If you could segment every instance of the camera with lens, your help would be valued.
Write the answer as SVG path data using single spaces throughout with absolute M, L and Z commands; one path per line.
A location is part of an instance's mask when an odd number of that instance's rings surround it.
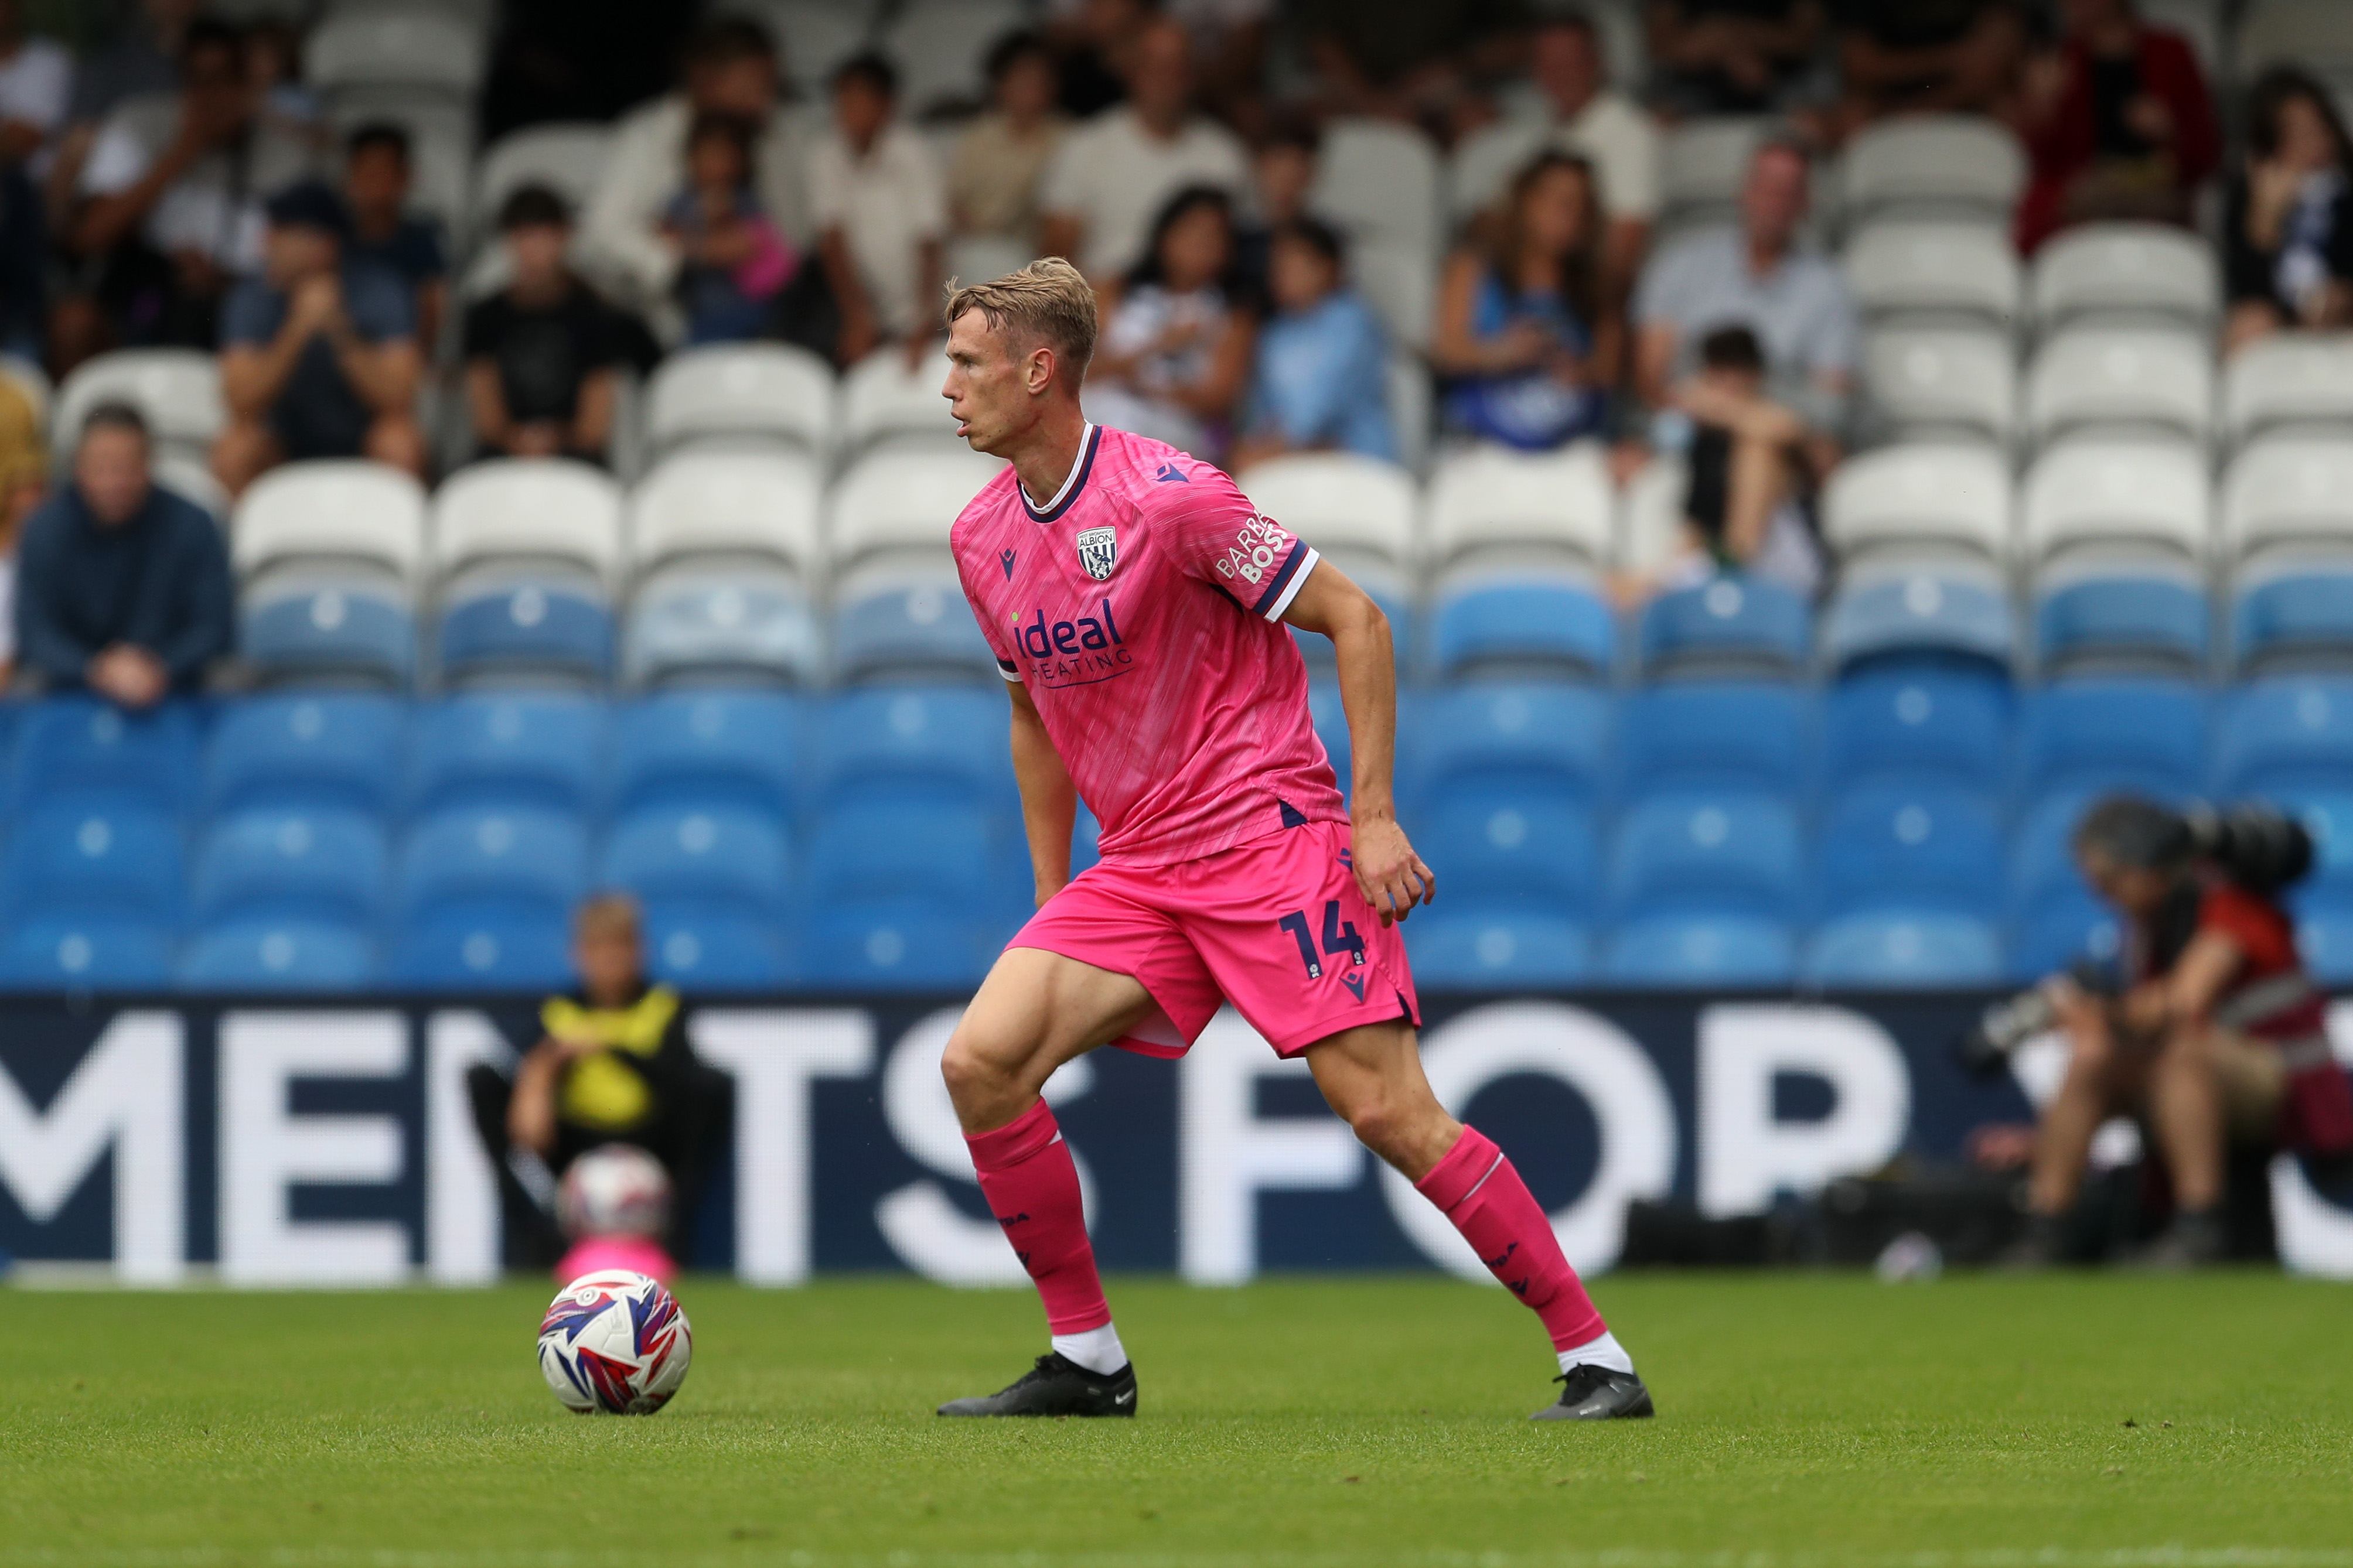
M 2315 858 L 2315 844 L 2306 825 L 2273 805 L 2250 802 L 2220 808 L 2199 805 L 2186 814 L 2196 857 L 2212 866 L 2223 878 L 2250 893 L 2269 899 L 2310 872 Z
M 1976 1026 L 1960 1038 L 1955 1048 L 1959 1062 L 1974 1078 L 1993 1078 L 2006 1068 L 2018 1047 L 2056 1026 L 2059 1007 L 2052 987 L 2045 984 L 1995 1002 L 1987 1007 Z M 2112 967 L 2085 959 L 2068 970 L 2068 978 L 2080 989 L 2097 996 L 2112 996 L 2119 993 L 2119 976 Z

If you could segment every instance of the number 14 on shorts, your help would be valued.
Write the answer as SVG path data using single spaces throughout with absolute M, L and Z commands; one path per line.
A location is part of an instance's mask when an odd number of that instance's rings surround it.
M 1339 900 L 1330 900 L 1324 904 L 1322 938 L 1322 955 L 1349 954 L 1352 967 L 1364 964 L 1366 945 L 1353 922 L 1342 921 Z M 1324 971 L 1305 910 L 1298 910 L 1283 916 L 1275 923 L 1294 939 L 1308 978 L 1318 979 Z

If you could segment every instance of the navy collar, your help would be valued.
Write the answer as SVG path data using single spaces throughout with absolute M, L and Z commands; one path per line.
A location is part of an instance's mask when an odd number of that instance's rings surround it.
M 1032 501 L 1016 474 L 1016 489 L 1027 511 L 1033 521 L 1041 523 L 1053 521 L 1068 510 L 1082 491 L 1100 445 L 1100 427 L 1088 421 L 1083 429 L 1080 450 L 1070 473 L 1055 494 L 1041 507 Z

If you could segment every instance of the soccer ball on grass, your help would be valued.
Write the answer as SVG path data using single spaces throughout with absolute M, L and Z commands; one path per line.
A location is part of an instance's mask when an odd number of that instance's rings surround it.
M 577 1413 L 648 1415 L 666 1405 L 683 1382 L 691 1360 L 691 1329 L 670 1292 L 659 1281 L 635 1272 L 615 1269 L 586 1274 L 567 1284 L 550 1305 L 539 1331 L 538 1355 L 543 1376 L 560 1401 Z

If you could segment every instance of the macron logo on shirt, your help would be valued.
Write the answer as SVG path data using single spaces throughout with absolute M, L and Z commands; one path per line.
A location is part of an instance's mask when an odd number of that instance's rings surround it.
M 1163 463 L 1159 468 L 1156 474 L 1156 481 L 1164 483 L 1170 482 L 1189 483 L 1188 477 L 1170 463 Z

